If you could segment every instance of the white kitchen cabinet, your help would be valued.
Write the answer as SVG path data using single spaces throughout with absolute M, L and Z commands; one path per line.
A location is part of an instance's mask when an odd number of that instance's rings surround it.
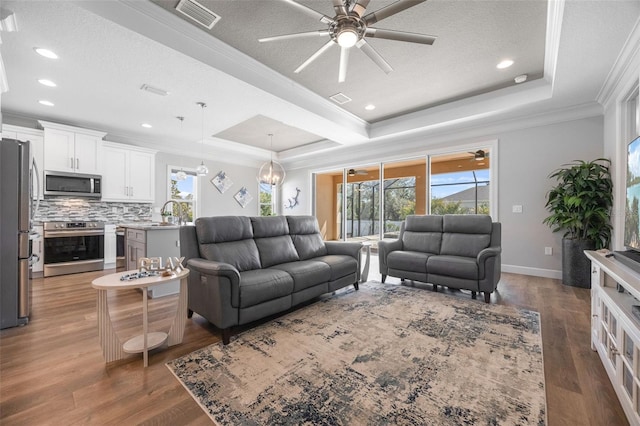
M 38 191 L 38 195 L 39 199 L 43 199 L 43 183 L 44 155 L 44 134 L 42 130 L 4 124 L 2 127 L 2 132 L 3 138 L 10 138 L 22 141 L 31 141 L 32 156 L 36 164 L 39 179 L 38 181 L 39 187 L 35 182 L 32 189 L 34 194 Z
M 31 239 L 32 251 L 32 257 L 31 271 L 33 277 L 42 277 L 43 275 L 44 256 L 43 237 L 43 226 L 39 225 L 33 227 L 33 231 Z
M 104 269 L 111 269 L 116 267 L 116 256 L 117 244 L 116 229 L 116 225 L 110 224 L 105 224 L 104 247 Z
M 102 176 L 102 201 L 139 202 L 153 202 L 155 198 L 155 155 L 156 151 L 119 144 L 104 141 L 102 148 L 102 166 L 100 172 Z
M 38 121 L 44 127 L 44 154 L 46 159 L 45 170 L 90 174 L 99 174 L 102 137 L 107 133 L 42 121 Z

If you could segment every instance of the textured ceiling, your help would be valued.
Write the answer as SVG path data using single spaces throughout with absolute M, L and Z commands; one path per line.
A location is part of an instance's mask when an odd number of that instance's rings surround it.
M 374 25 L 381 28 L 431 34 L 438 37 L 432 46 L 376 39 L 369 41 L 395 70 L 387 76 L 361 51 L 351 54 L 346 82 L 338 83 L 338 49 L 329 50 L 299 74 L 292 72 L 323 43 L 323 39 L 302 39 L 259 44 L 257 38 L 323 28 L 321 24 L 283 0 L 200 0 L 222 17 L 210 33 L 172 12 L 178 1 L 117 0 L 101 1 L 2 1 L 2 10 L 16 13 L 18 32 L 2 32 L 2 52 L 9 88 L 2 96 L 2 118 L 5 123 L 30 126 L 40 119 L 108 132 L 106 139 L 154 148 L 168 153 L 258 165 L 269 156 L 267 133 L 274 133 L 273 149 L 284 164 L 298 167 L 346 160 L 345 155 L 358 159 L 372 152 L 389 153 L 389 144 L 430 143 L 430 136 L 474 126 L 488 125 L 579 107 L 593 107 L 605 80 L 640 14 L 639 1 L 452 0 L 429 0 Z M 321 13 L 333 15 L 330 0 L 300 0 Z M 55 62 L 34 54 L 34 47 L 49 47 L 61 56 Z M 171 92 L 164 98 L 139 89 L 145 83 Z M 327 98 L 341 91 L 354 101 L 338 106 Z M 515 61 L 512 67 L 500 71 L 494 66 L 507 56 Z M 55 88 L 43 87 L 36 80 L 48 77 L 59 85 Z M 389 1 L 371 0 L 369 12 L 385 6 Z M 528 82 L 514 86 L 513 76 L 529 74 Z M 54 108 L 37 104 L 40 99 L 52 100 Z M 374 111 L 363 110 L 367 103 L 377 104 Z M 205 102 L 208 106 L 203 112 L 195 102 Z M 141 128 L 142 123 L 152 123 L 151 129 Z M 185 116 L 182 126 L 175 116 Z
M 388 76 L 360 50 L 352 48 L 345 82 L 338 83 L 340 49 L 336 44 L 298 74 L 294 70 L 329 40 L 328 36 L 258 43 L 258 38 L 323 29 L 327 26 L 292 5 L 276 0 L 198 0 L 202 4 L 221 17 L 212 29 L 208 30 L 176 11 L 177 0 L 152 0 L 157 4 L 246 54 L 326 98 L 341 92 L 353 100 L 340 106 L 369 123 L 462 98 L 514 85 L 514 76 L 527 73 L 531 81 L 543 75 L 547 1 L 507 1 L 503 0 L 459 1 L 432 0 L 417 5 L 376 23 L 374 27 L 433 35 L 438 37 L 433 45 L 366 38 L 394 69 Z M 333 17 L 334 13 L 331 0 L 299 0 L 305 5 L 323 14 Z M 394 2 L 379 0 L 371 0 L 366 13 L 377 10 Z M 498 70 L 495 65 L 506 57 L 516 61 L 510 69 Z M 377 108 L 371 112 L 364 109 L 367 104 L 374 104 Z

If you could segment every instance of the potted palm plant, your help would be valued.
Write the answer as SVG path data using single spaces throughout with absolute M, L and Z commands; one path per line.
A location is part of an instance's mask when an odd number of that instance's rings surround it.
M 554 179 L 558 182 L 548 193 L 545 207 L 552 214 L 542 221 L 551 227 L 553 232 L 564 230 L 562 256 L 562 282 L 567 285 L 590 288 L 590 264 L 583 251 L 605 248 L 610 244 L 612 226 L 610 222 L 611 210 L 613 202 L 613 185 L 609 169 L 610 160 L 601 158 L 588 162 L 577 160 L 560 168 L 549 175 L 550 179 Z

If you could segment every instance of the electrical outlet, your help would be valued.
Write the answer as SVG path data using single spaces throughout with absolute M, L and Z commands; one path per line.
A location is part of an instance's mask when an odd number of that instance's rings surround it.
M 551 255 L 553 254 L 553 250 L 552 247 L 545 247 L 544 250 L 544 254 L 547 255 Z
M 513 205 L 512 208 L 512 213 L 522 213 L 523 211 L 523 206 L 521 205 Z

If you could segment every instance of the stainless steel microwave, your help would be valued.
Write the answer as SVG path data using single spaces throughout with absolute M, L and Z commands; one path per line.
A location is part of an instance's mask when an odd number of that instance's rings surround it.
M 86 197 L 101 198 L 101 181 L 102 177 L 98 175 L 94 175 L 75 173 L 71 173 L 55 171 L 45 171 L 44 176 L 44 196 L 65 196 Z

